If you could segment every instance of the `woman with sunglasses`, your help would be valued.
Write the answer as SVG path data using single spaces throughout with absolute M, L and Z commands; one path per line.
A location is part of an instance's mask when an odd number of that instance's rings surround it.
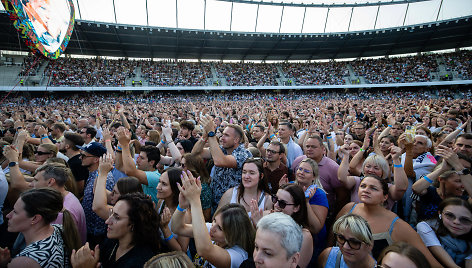
M 308 215 L 309 210 L 304 191 L 299 185 L 293 184 L 286 184 L 281 186 L 277 192 L 277 194 L 272 196 L 272 201 L 274 204 L 274 212 L 281 212 L 292 217 L 296 223 L 302 227 L 303 239 L 302 246 L 300 252 L 300 258 L 298 264 L 301 268 L 308 267 L 312 258 L 313 252 L 313 238 L 309 230 Z
M 333 231 L 337 245 L 338 246 L 326 248 L 320 255 L 318 260 L 319 266 L 328 268 L 335 267 L 346 267 L 369 268 L 375 267 L 376 263 L 375 259 L 372 257 L 371 252 L 374 243 L 372 232 L 370 227 L 366 220 L 360 216 L 353 214 L 348 214 L 339 218 L 333 225 Z
M 254 200 L 257 202 L 259 210 L 271 210 L 273 207 L 267 182 L 264 178 L 263 160 L 259 158 L 249 158 L 243 163 L 242 170 L 242 178 L 239 186 L 233 187 L 226 191 L 219 202 L 218 209 L 229 203 L 236 203 L 240 204 L 245 208 L 249 215 L 250 218 L 251 214 L 251 201 Z
M 152 201 L 141 193 L 133 193 L 120 196 L 114 207 L 110 211 L 110 217 L 104 222 L 108 225 L 107 232 L 107 239 L 94 249 L 90 249 L 88 243 L 78 250 L 72 252 L 71 261 L 73 267 L 96 267 L 99 261 L 104 268 L 111 267 L 142 267 L 150 259 L 157 254 L 160 248 L 160 239 L 158 230 L 159 226 L 160 218 L 155 209 Z
M 361 203 L 356 203 L 352 202 L 344 206 L 342 210 L 338 213 L 338 218 L 344 215 L 354 213 L 364 218 L 370 225 L 375 243 L 373 244 L 372 253 L 373 257 L 377 258 L 382 250 L 395 242 L 405 242 L 410 244 L 418 249 L 423 253 L 430 263 L 432 267 L 442 267 L 427 249 L 419 236 L 409 224 L 402 220 L 394 213 L 384 207 L 384 203 L 388 199 L 389 189 L 386 181 L 374 175 L 369 175 L 362 180 L 359 187 L 358 194 Z
M 441 202 L 437 217 L 427 221 L 420 222 L 417 226 L 417 231 L 425 244 L 438 261 L 446 267 L 463 267 L 472 264 L 471 258 L 472 254 L 472 206 L 465 200 L 455 197 L 451 197 Z

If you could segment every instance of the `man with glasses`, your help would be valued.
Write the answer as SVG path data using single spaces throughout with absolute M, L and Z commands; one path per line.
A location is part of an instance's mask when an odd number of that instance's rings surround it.
M 92 142 L 85 146 L 75 146 L 81 150 L 80 157 L 82 161 L 82 166 L 88 169 L 89 173 L 84 190 L 84 195 L 82 203 L 86 217 L 87 229 L 87 240 L 93 248 L 97 244 L 101 243 L 106 236 L 106 226 L 105 221 L 100 218 L 92 209 L 94 194 L 94 189 L 95 181 L 98 177 L 99 158 L 107 152 L 106 148 L 101 144 L 97 142 Z M 106 185 L 106 189 L 111 192 L 113 190 L 114 180 L 112 173 L 110 171 L 107 176 Z
M 285 148 L 281 142 L 277 141 L 272 141 L 266 150 L 266 161 L 263 166 L 264 168 L 264 177 L 268 180 L 269 187 L 271 194 L 276 194 L 279 188 L 279 182 L 282 177 L 286 174 L 288 174 L 288 169 L 286 165 L 281 161 L 284 156 L 285 158 Z
M 84 140 L 84 145 L 82 146 L 86 146 L 93 142 L 95 137 L 97 133 L 97 131 L 94 127 L 88 126 L 80 129 L 80 134 Z

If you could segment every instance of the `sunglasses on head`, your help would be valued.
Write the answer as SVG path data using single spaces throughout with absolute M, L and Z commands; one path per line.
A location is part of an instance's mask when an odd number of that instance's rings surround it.
M 272 196 L 272 201 L 274 205 L 277 203 L 278 203 L 280 208 L 283 209 L 288 205 L 296 205 L 294 204 L 290 204 L 283 200 L 279 200 L 277 196 L 275 195 Z
M 457 216 L 451 212 L 447 211 L 442 213 L 444 214 L 444 215 L 448 220 L 452 221 L 454 221 L 458 218 L 460 223 L 463 225 L 472 225 L 472 219 L 470 219 L 466 217 L 461 216 Z
M 343 247 L 346 242 L 348 243 L 349 247 L 355 250 L 359 250 L 363 242 L 359 240 L 354 238 L 346 239 L 343 235 L 335 233 L 334 234 L 334 235 L 339 247 Z
M 36 151 L 33 153 L 40 155 L 52 154 L 50 153 L 52 152 L 44 152 L 40 151 Z

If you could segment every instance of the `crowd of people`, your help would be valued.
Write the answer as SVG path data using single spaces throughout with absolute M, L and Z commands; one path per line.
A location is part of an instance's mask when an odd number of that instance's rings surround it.
M 82 94 L 35 97 L 12 96 L 1 103 L 0 118 L 0 267 L 123 267 L 375 267 L 470 267 L 472 263 L 472 126 L 471 90 L 426 90 L 409 91 L 313 92 L 307 91 L 280 93 L 245 92 L 204 94 L 154 93 L 135 95 L 100 95 Z
M 177 63 L 165 61 L 154 62 L 150 61 L 143 61 L 141 71 L 144 77 L 148 82 L 150 86 L 207 86 L 207 81 L 206 79 L 211 77 L 211 71 L 208 63 L 202 63 L 180 62 Z
M 229 86 L 279 86 L 277 79 L 285 77 L 286 85 L 306 86 L 311 85 L 346 85 L 346 77 L 350 79 L 355 78 L 351 83 L 360 83 L 359 77 L 364 77 L 367 83 L 376 84 L 418 82 L 425 82 L 434 80 L 431 73 L 439 71 L 438 64 L 438 59 L 443 62 L 446 71 L 457 73 L 457 78 L 466 80 L 472 78 L 472 69 L 471 64 L 472 54 L 468 49 L 459 52 L 438 54 L 424 54 L 420 56 L 395 57 L 336 62 L 290 63 L 237 63 L 168 61 L 131 60 L 125 59 L 118 60 L 62 58 L 49 62 L 43 74 L 48 80 L 48 86 L 125 86 L 126 79 L 135 77 L 137 67 L 141 67 L 142 76 L 149 86 L 213 86 L 209 79 L 215 76 L 217 81 L 224 78 Z M 20 76 L 36 75 L 40 65 L 36 61 L 34 56 L 26 57 Z M 352 76 L 349 71 L 349 64 L 352 68 Z M 216 85 L 224 85 L 220 81 Z
M 135 74 L 135 69 L 139 62 L 122 59 L 118 60 L 100 59 L 60 58 L 59 59 L 49 61 L 44 73 L 44 74 L 48 79 L 48 86 L 67 86 L 84 87 L 109 86 L 120 87 L 125 86 L 125 80 L 134 76 Z

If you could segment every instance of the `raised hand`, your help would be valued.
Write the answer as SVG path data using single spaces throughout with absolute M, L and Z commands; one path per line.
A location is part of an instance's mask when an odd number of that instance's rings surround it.
M 113 156 L 111 153 L 107 153 L 100 157 L 99 164 L 99 174 L 107 174 L 113 169 L 113 165 L 114 161 Z
M 85 245 L 78 250 L 73 250 L 71 256 L 71 261 L 72 267 L 77 268 L 91 268 L 100 267 L 99 264 L 99 256 L 100 252 L 99 247 L 100 246 L 96 245 L 95 250 L 91 250 L 89 246 L 88 241 Z

